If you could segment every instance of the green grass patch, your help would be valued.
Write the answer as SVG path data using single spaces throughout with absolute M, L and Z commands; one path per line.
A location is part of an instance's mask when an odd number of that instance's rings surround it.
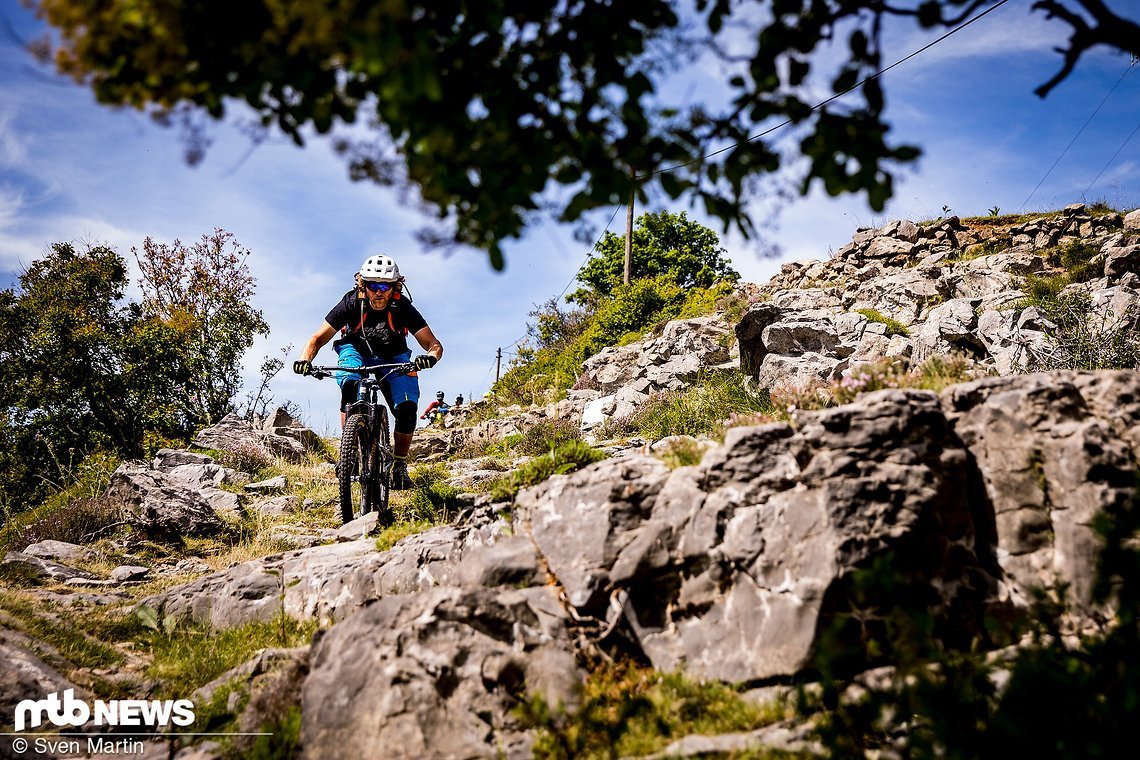
M 376 536 L 376 551 L 386 551 L 390 549 L 403 538 L 420 533 L 434 526 L 431 522 L 425 521 L 401 522 L 384 529 Z
M 1023 287 L 1026 293 L 1026 302 L 1021 304 L 1022 308 L 1029 305 L 1040 305 L 1057 299 L 1060 293 L 1071 282 L 1068 274 L 1042 275 L 1031 273 L 1026 275 Z
M 1103 264 L 1094 262 L 1100 251 L 1098 247 L 1082 239 L 1073 241 L 1060 249 L 1057 255 L 1060 265 L 1065 268 L 1071 282 L 1086 282 L 1099 277 L 1103 274 Z
M 909 336 L 909 330 L 904 324 L 892 318 L 886 316 L 877 310 L 868 308 L 857 310 L 857 312 L 867 317 L 869 321 L 885 325 L 887 336 L 899 335 L 902 336 Z
M 630 663 L 605 664 L 590 674 L 585 685 L 583 707 L 571 716 L 554 711 L 540 699 L 534 699 L 517 707 L 517 713 L 526 723 L 539 729 L 535 749 L 535 757 L 580 758 L 638 757 L 659 751 L 671 742 L 691 734 L 716 734 L 753 730 L 785 718 L 789 709 L 784 705 L 760 706 L 747 702 L 734 687 L 717 681 L 701 682 L 676 673 L 666 674 Z
M 676 435 L 721 437 L 728 421 L 732 416 L 770 412 L 772 408 L 768 394 L 748 392 L 738 371 L 728 370 L 705 370 L 699 374 L 693 385 L 683 391 L 667 392 L 651 396 L 640 408 L 630 415 L 612 418 L 604 423 L 598 434 L 601 438 L 614 438 L 639 436 L 654 440 Z
M 699 464 L 703 456 L 705 450 L 697 440 L 685 437 L 673 441 L 662 451 L 656 454 L 671 470 L 686 466 L 693 466 Z
M 605 454 L 580 440 L 574 440 L 562 444 L 555 449 L 541 456 L 532 459 L 494 484 L 491 488 L 492 497 L 497 501 L 512 500 L 522 488 L 533 486 L 546 480 L 556 474 L 566 474 L 606 458 Z
M 239 627 L 217 630 L 195 627 L 180 628 L 164 631 L 157 627 L 144 627 L 137 639 L 139 646 L 149 652 L 153 659 L 146 674 L 160 682 L 157 698 L 182 698 L 231 669 L 250 659 L 261 649 L 273 647 L 295 647 L 309 643 L 318 627 L 316 621 L 299 622 L 280 614 L 272 621 L 250 623 Z
M 54 610 L 38 604 L 24 594 L 0 590 L 0 607 L 16 621 L 16 626 L 21 632 L 34 639 L 42 641 L 54 648 L 66 662 L 81 668 L 104 668 L 122 663 L 124 659 L 123 654 L 102 639 L 118 639 L 122 634 L 135 630 L 133 626 L 118 627 L 115 616 L 104 612 L 77 615 L 71 610 Z
M 277 720 L 260 728 L 265 734 L 258 736 L 250 749 L 240 755 L 245 760 L 289 760 L 297 756 L 300 744 L 302 721 L 300 707 L 294 705 L 290 707 L 284 716 Z

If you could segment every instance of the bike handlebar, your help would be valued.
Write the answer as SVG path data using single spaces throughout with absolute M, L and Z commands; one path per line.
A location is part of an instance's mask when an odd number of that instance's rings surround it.
M 319 380 L 329 376 L 334 372 L 348 372 L 364 376 L 370 373 L 377 373 L 382 370 L 389 370 L 382 379 L 395 374 L 408 374 L 418 369 L 414 362 L 400 362 L 383 364 L 365 365 L 357 367 L 323 366 L 312 366 L 309 374 Z

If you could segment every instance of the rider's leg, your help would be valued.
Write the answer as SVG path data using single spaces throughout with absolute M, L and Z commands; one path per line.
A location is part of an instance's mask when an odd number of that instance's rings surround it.
M 412 441 L 416 422 L 416 405 L 411 402 L 405 401 L 396 405 L 394 409 L 394 431 L 393 454 L 398 458 L 406 458 Z
M 346 418 L 346 413 L 349 406 L 359 398 L 359 376 L 352 373 L 337 372 L 336 379 L 341 389 L 341 421 L 343 429 Z M 338 366 L 347 368 L 364 366 L 364 359 L 355 347 L 347 343 L 335 347 L 338 357 Z
M 419 393 L 418 379 L 414 375 L 390 378 L 385 395 L 393 414 L 393 456 L 396 461 L 393 473 L 393 487 L 397 489 L 409 488 L 413 485 L 407 475 L 407 458 L 416 424 Z

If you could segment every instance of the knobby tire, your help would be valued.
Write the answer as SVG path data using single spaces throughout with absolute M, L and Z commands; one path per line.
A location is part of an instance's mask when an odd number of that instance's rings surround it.
M 394 518 L 389 506 L 390 491 L 394 459 L 392 453 L 392 440 L 389 428 L 389 422 L 386 408 L 380 405 L 377 409 L 376 426 L 378 445 L 376 449 L 376 469 L 377 475 L 375 488 L 373 492 L 373 508 L 378 512 L 379 522 L 383 527 L 393 524 Z
M 340 489 L 340 505 L 342 522 L 347 523 L 353 520 L 356 515 L 353 494 L 353 482 L 359 482 L 359 515 L 363 515 L 372 509 L 378 488 L 375 484 L 362 481 L 360 476 L 370 474 L 377 479 L 379 460 L 376 442 L 369 434 L 368 421 L 364 415 L 355 414 L 348 417 L 342 432 L 337 471 Z

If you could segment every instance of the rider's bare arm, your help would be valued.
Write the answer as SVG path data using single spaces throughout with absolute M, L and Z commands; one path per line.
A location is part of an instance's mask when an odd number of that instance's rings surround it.
M 311 361 L 315 358 L 320 348 L 330 341 L 336 335 L 336 330 L 325 321 L 321 328 L 311 336 L 302 349 L 300 355 L 302 360 Z
M 413 335 L 426 353 L 433 356 L 437 361 L 441 359 L 443 355 L 443 349 L 442 345 L 433 333 L 430 326 L 425 326 Z

